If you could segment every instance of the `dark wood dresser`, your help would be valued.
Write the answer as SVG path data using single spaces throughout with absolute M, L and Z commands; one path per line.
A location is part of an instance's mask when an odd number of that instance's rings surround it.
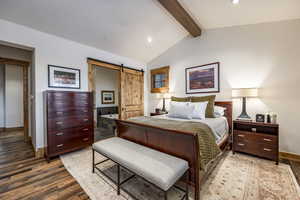
M 48 160 L 52 157 L 68 152 L 83 148 L 92 144 L 94 139 L 93 120 L 93 97 L 92 93 L 88 92 L 81 92 L 59 91 L 44 91 L 45 126 L 45 130 L 46 134 L 45 139 L 46 148 L 45 155 Z
M 236 150 L 238 152 L 242 152 L 254 155 L 273 160 L 278 164 L 279 154 L 279 125 L 277 124 L 262 123 L 254 122 L 247 122 L 234 120 L 233 123 L 233 154 Z

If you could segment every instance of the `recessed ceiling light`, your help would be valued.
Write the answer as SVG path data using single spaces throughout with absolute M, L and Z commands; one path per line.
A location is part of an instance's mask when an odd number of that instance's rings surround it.
M 232 0 L 232 3 L 235 4 L 239 4 L 239 0 Z
M 149 43 L 153 42 L 152 41 L 152 37 L 148 36 L 150 37 L 147 37 L 148 44 Z

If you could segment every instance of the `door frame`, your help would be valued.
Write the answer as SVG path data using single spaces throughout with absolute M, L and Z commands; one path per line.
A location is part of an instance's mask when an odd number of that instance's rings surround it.
M 118 105 L 119 115 L 121 119 L 122 117 L 122 112 L 121 108 L 122 104 L 121 89 L 122 91 L 121 74 L 124 69 L 126 69 L 136 71 L 144 73 L 144 71 L 142 68 L 141 70 L 130 67 L 125 66 L 122 64 L 120 65 L 103 61 L 91 58 L 87 58 L 88 68 L 88 91 L 93 92 L 94 104 L 93 109 L 95 113 L 96 108 L 95 99 L 96 98 L 95 94 L 95 69 L 96 67 L 100 67 L 109 69 L 116 70 L 119 72 L 118 79 L 119 84 L 118 101 Z
M 4 64 L 7 65 L 7 64 L 11 65 L 15 65 L 19 66 L 23 68 L 23 109 L 24 137 L 25 142 L 29 142 L 30 141 L 29 132 L 29 107 L 28 109 L 29 103 L 29 83 L 28 85 L 29 78 L 29 74 L 30 62 L 14 59 L 4 58 L 0 57 L 0 64 Z
M 95 76 L 96 68 L 104 68 L 118 71 L 118 83 L 119 87 L 118 94 L 117 94 L 119 99 L 118 100 L 118 111 L 120 116 L 121 112 L 120 114 L 121 104 L 121 83 L 120 78 L 121 80 L 121 74 L 122 66 L 117 65 L 109 63 L 88 58 L 87 60 L 88 66 L 88 91 L 92 92 L 93 94 L 94 105 L 93 106 L 93 113 L 99 114 L 97 113 L 96 100 L 95 81 Z M 94 128 L 97 124 L 98 123 L 94 121 Z M 98 119 L 98 116 L 95 118 Z

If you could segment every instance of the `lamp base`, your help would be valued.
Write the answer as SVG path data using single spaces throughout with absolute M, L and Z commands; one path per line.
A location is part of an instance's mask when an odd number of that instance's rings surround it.
M 238 119 L 243 119 L 248 120 L 252 118 L 245 112 L 242 112 L 238 117 Z

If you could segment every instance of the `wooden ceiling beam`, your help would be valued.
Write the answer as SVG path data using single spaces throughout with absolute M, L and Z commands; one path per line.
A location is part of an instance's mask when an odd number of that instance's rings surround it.
M 201 35 L 201 29 L 188 13 L 177 0 L 158 0 L 158 1 L 174 18 L 190 33 L 193 37 L 197 37 Z

